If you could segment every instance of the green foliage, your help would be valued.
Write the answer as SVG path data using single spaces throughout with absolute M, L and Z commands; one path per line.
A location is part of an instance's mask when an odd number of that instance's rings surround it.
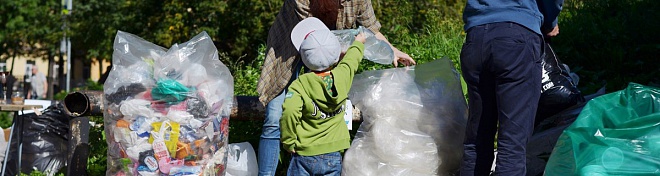
M 45 176 L 50 174 L 38 171 L 33 171 L 29 174 L 22 173 L 19 175 L 24 176 Z M 57 173 L 53 175 L 60 176 L 64 176 L 64 173 Z
M 0 112 L 0 127 L 4 129 L 11 127 L 13 120 L 13 114 L 10 112 Z
M 265 40 L 267 32 L 282 3 L 278 0 L 254 0 L 232 1 L 225 0 L 219 1 L 208 0 L 196 1 L 178 1 L 174 0 L 166 1 L 155 0 L 133 1 L 109 0 L 84 0 L 80 1 L 74 1 L 76 9 L 72 16 L 73 20 L 72 29 L 74 36 L 73 45 L 86 54 L 87 58 L 110 59 L 113 51 L 112 46 L 117 30 L 125 31 L 141 37 L 158 45 L 168 48 L 173 44 L 187 41 L 193 36 L 205 30 L 213 40 L 221 53 L 227 53 L 227 57 L 223 57 L 223 62 L 227 62 L 234 58 L 249 57 L 248 64 L 257 55 L 256 50 Z
M 134 20 L 135 15 L 127 14 L 122 14 L 121 8 L 126 6 L 127 2 L 116 0 L 87 0 L 77 1 L 73 0 L 73 4 L 74 10 L 69 17 L 69 21 L 70 30 L 68 34 L 71 38 L 72 46 L 72 50 L 82 51 L 89 58 L 109 59 L 112 53 L 112 46 L 116 32 L 123 26 L 137 27 L 142 23 L 129 21 Z M 124 25 L 126 24 L 136 24 L 134 25 Z
M 0 0 L 0 12 L 3 12 L 0 16 L 0 51 L 0 61 L 4 61 L 8 58 L 13 58 L 17 56 L 25 55 L 37 57 L 42 57 L 53 53 L 60 45 L 52 45 L 61 39 L 61 27 L 59 11 L 59 3 L 55 1 L 23 0 L 19 1 L 7 0 Z
M 265 57 L 265 44 L 263 44 L 258 48 L 258 52 L 257 58 L 250 61 L 245 60 L 246 57 L 241 57 L 235 61 L 229 60 L 231 62 L 227 63 L 234 79 L 234 95 L 254 96 L 258 96 L 256 89 L 257 83 L 259 79 L 261 71 L 260 68 L 263 64 Z M 227 57 L 227 54 L 221 54 L 221 57 Z
M 117 31 L 121 30 L 134 34 L 154 43 L 168 48 L 175 43 L 181 43 L 187 41 L 193 36 L 203 31 L 207 31 L 211 37 L 215 37 L 221 25 L 218 21 L 218 13 L 225 10 L 227 6 L 225 1 L 160 1 L 156 0 L 136 1 L 106 0 L 85 0 L 81 1 L 74 1 L 76 10 L 73 14 L 73 20 L 72 31 L 74 31 L 74 45 L 87 54 L 88 58 L 110 59 L 113 51 L 112 46 Z M 221 41 L 217 38 L 212 38 L 216 41 Z
M 139 36 L 158 45 L 168 47 L 175 43 L 185 42 L 194 35 L 206 30 L 216 43 L 220 53 L 227 53 L 222 62 L 231 62 L 233 58 L 243 58 L 244 63 L 250 63 L 259 56 L 258 47 L 264 44 L 269 29 L 283 1 L 277 0 L 211 1 L 164 1 L 148 0 L 144 1 L 94 0 L 74 1 L 76 9 L 72 16 L 72 32 L 74 36 L 73 45 L 87 54 L 88 58 L 110 59 L 112 44 L 117 30 L 122 30 Z M 376 14 L 383 26 L 381 30 L 395 45 L 407 35 L 426 33 L 427 26 L 437 27 L 444 19 L 459 19 L 464 0 L 432 1 L 407 1 L 382 0 L 373 2 Z
M 257 56 L 256 52 L 259 46 L 265 43 L 267 37 L 267 33 L 284 1 L 280 0 L 243 0 L 239 1 L 227 1 L 227 8 L 219 13 L 218 25 L 216 26 L 218 31 L 216 41 L 220 41 L 218 47 L 222 52 L 227 52 L 233 57 L 245 56 L 249 58 L 248 63 Z
M 63 99 L 67 96 L 65 95 L 68 95 L 68 91 L 67 93 L 66 90 L 61 90 L 61 91 L 55 94 L 54 93 L 53 99 L 56 100 L 65 100 Z
M 593 1 L 577 0 L 565 2 L 559 21 L 560 34 L 552 41 L 558 57 L 572 68 L 581 78 L 578 87 L 586 94 L 593 93 L 606 83 L 608 92 L 624 89 L 630 81 L 648 85 L 660 86 L 660 73 L 658 56 L 660 49 L 660 35 L 657 31 L 660 27 L 660 23 L 656 22 L 660 20 L 660 1 L 654 0 L 603 0 Z
M 450 0 L 440 1 L 436 0 L 424 1 L 407 1 L 385 0 L 371 0 L 377 17 L 382 25 L 381 32 L 388 37 L 389 40 L 395 44 L 402 39 L 407 38 L 406 36 L 410 34 L 421 34 L 426 33 L 428 28 L 439 27 L 441 22 L 449 19 L 460 20 L 463 5 L 464 6 L 465 0 Z
M 464 41 L 465 35 L 463 31 L 463 23 L 456 19 L 447 19 L 443 21 L 440 21 L 434 25 L 428 25 L 425 29 L 427 33 L 419 34 L 415 34 L 407 38 L 401 40 L 405 47 L 401 50 L 409 51 L 408 54 L 415 59 L 418 64 L 422 64 L 433 60 L 445 57 L 449 58 L 454 63 L 454 67 L 459 75 L 464 96 L 467 98 L 467 87 L 461 75 L 460 58 L 461 47 Z
M 92 116 L 88 118 L 90 118 L 90 122 L 93 122 L 95 125 L 90 128 L 89 139 L 90 148 L 89 153 L 87 165 L 87 169 L 88 175 L 105 175 L 106 170 L 107 166 L 107 149 L 108 149 L 104 131 L 103 122 L 103 116 Z

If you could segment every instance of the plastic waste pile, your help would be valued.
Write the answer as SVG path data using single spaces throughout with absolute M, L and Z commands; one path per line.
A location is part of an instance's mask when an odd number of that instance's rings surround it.
M 342 166 L 342 175 L 378 176 L 389 175 L 451 175 L 458 170 L 461 162 L 464 134 L 467 117 L 467 107 L 458 75 L 449 59 L 444 58 L 427 63 L 405 68 L 397 68 L 364 72 L 356 75 L 348 98 L 362 111 L 363 120 L 351 145 L 345 154 Z
M 567 128 L 560 136 L 553 150 L 545 169 L 545 175 L 631 175 L 660 175 L 660 135 L 660 97 L 660 89 L 630 82 L 626 89 L 603 95 L 590 100 L 572 125 Z
M 233 79 L 227 67 L 219 61 L 217 50 L 208 35 L 204 32 L 194 37 L 188 42 L 174 45 L 168 50 L 129 33 L 119 31 L 114 42 L 113 66 L 104 85 L 104 124 L 108 147 L 108 165 L 106 175 L 224 175 L 227 160 L 228 122 L 233 99 Z
M 339 38 L 342 48 L 342 52 L 345 52 L 355 40 L 355 36 L 359 33 L 364 33 L 366 40 L 364 44 L 365 48 L 364 54 L 364 58 L 368 60 L 376 63 L 385 65 L 393 63 L 394 57 L 394 53 L 392 49 L 388 43 L 382 40 L 376 38 L 374 33 L 369 29 L 362 26 L 356 29 L 333 30 L 333 33 Z

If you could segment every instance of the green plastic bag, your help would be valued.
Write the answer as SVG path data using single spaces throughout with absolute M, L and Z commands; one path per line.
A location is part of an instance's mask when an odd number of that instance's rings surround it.
M 190 89 L 177 81 L 172 79 L 164 79 L 157 81 L 156 85 L 151 92 L 153 100 L 163 101 L 170 104 L 177 104 L 185 100 L 188 95 L 191 92 Z
M 554 148 L 545 170 L 545 175 L 559 175 L 563 176 L 574 175 L 660 175 L 660 89 L 630 82 L 626 89 L 611 93 L 595 98 L 588 102 L 574 123 L 563 132 Z

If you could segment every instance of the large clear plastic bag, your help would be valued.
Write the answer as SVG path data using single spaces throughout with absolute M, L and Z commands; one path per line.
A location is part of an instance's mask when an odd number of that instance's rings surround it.
M 390 45 L 386 42 L 382 40 L 376 38 L 374 33 L 369 29 L 361 26 L 357 29 L 353 29 L 335 30 L 331 31 L 339 38 L 342 48 L 342 52 L 345 52 L 355 40 L 355 36 L 359 33 L 364 33 L 366 40 L 364 44 L 365 48 L 364 54 L 364 58 L 368 60 L 376 63 L 385 65 L 392 64 L 394 59 L 394 53 Z
M 350 147 L 345 154 L 342 166 L 342 175 L 352 176 L 357 175 L 363 176 L 378 175 L 449 175 L 455 173 L 459 168 L 462 156 L 464 134 L 467 118 L 467 107 L 458 75 L 453 66 L 452 62 L 445 58 L 416 66 L 364 72 L 355 76 L 349 98 L 362 113 L 363 121 Z
M 626 89 L 600 96 L 588 101 L 578 117 L 560 136 L 553 150 L 545 169 L 545 175 L 553 176 L 580 175 L 660 175 L 660 89 L 631 82 Z
M 139 37 L 119 30 L 114 42 L 113 66 L 104 85 L 104 124 L 108 147 L 108 165 L 106 175 L 224 175 L 227 161 L 228 123 L 233 100 L 233 78 L 228 68 L 219 61 L 217 49 L 206 32 L 201 33 L 185 43 L 173 45 L 169 50 L 146 41 Z

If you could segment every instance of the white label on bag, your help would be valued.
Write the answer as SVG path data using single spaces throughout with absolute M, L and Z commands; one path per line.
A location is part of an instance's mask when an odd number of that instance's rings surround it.
M 350 100 L 346 100 L 345 111 L 344 119 L 348 128 L 348 130 L 352 130 L 352 120 L 353 114 L 352 109 L 353 111 L 353 106 Z

